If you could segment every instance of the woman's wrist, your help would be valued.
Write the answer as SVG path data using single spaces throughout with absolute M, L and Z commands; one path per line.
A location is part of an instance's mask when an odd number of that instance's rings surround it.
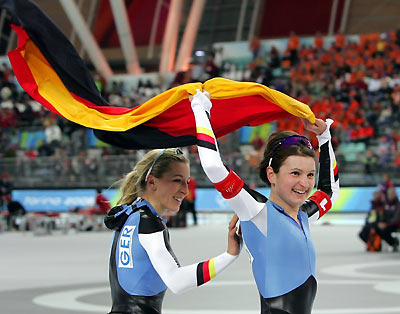
M 331 125 L 334 121 L 332 119 L 326 119 L 325 124 L 326 122 L 326 129 L 320 134 L 316 136 L 320 145 L 319 146 L 323 144 L 327 141 L 331 139 L 330 128 Z
M 237 254 L 232 253 L 234 252 L 229 252 L 229 249 L 227 249 L 227 251 L 223 253 L 224 256 L 225 254 L 227 258 L 232 259 L 236 259 L 240 254 L 240 249 L 237 253 Z

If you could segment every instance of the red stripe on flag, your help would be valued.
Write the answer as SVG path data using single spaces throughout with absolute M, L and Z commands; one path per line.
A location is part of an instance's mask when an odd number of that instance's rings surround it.
M 203 263 L 203 273 L 204 283 L 208 282 L 209 280 L 210 282 L 209 266 L 209 261 L 207 261 Z
M 29 38 L 30 40 L 29 36 L 24 29 L 20 26 L 14 25 L 12 24 L 11 26 L 17 34 L 18 35 L 17 40 L 17 46 L 20 47 L 24 45 Z
M 211 119 L 211 124 L 216 138 L 223 136 L 245 125 L 256 126 L 272 121 L 289 117 L 291 114 L 274 104 L 259 96 L 244 96 L 235 98 L 223 99 L 212 99 L 213 105 Z M 181 136 L 188 135 L 197 136 L 195 119 L 188 99 L 183 99 L 159 115 L 146 122 L 147 126 L 156 128 L 172 136 Z
M 201 133 L 197 133 L 197 139 L 212 143 L 214 146 L 215 144 L 215 139 L 212 137 L 208 135 Z
M 29 37 L 25 31 L 19 26 L 12 25 L 12 27 L 18 35 L 18 43 L 23 46 L 9 52 L 8 56 L 16 77 L 21 86 L 29 95 L 51 111 L 61 116 L 62 116 L 47 100 L 40 95 L 38 91 L 38 87 L 34 78 L 30 70 L 22 56 L 22 51 L 24 50 L 24 46 Z
M 114 115 L 120 115 L 124 114 L 133 110 L 132 108 L 128 108 L 111 106 L 100 106 L 96 105 L 89 101 L 71 92 L 70 93 L 76 100 L 90 108 L 97 110 L 97 111 L 105 114 Z

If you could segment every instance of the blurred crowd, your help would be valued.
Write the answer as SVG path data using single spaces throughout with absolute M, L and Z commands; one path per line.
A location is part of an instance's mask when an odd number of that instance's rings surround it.
M 242 66 L 224 61 L 222 48 L 214 50 L 202 60 L 195 60 L 188 71 L 177 73 L 171 84 L 163 88 L 149 81 L 140 81 L 136 88 L 128 88 L 122 83 L 114 83 L 109 86 L 96 74 L 93 75 L 100 92 L 113 105 L 132 107 L 142 103 L 168 88 L 186 83 L 202 81 L 219 76 L 238 80 L 258 82 L 287 94 L 309 105 L 318 117 L 334 119 L 333 134 L 334 143 L 338 154 L 350 159 L 351 154 L 356 150 L 361 153 L 362 160 L 357 158 L 353 161 L 364 164 L 364 173 L 370 173 L 383 167 L 390 170 L 399 169 L 400 163 L 400 33 L 394 33 L 360 35 L 360 41 L 351 40 L 343 34 L 338 34 L 330 48 L 326 49 L 321 34 L 316 34 L 312 46 L 300 45 L 300 41 L 296 33 L 291 33 L 286 50 L 282 54 L 274 47 L 268 50 L 264 48 L 261 41 L 256 38 L 248 43 L 254 59 Z M 24 167 L 24 161 L 33 161 L 38 157 L 48 157 L 52 159 L 59 175 L 76 176 L 82 171 L 81 167 L 87 165 L 89 174 L 99 172 L 100 159 L 118 155 L 129 155 L 133 161 L 140 152 L 132 152 L 108 146 L 97 145 L 94 152 L 86 129 L 52 113 L 30 98 L 20 87 L 13 72 L 6 63 L 0 66 L 0 157 L 18 158 L 18 165 Z M 238 165 L 255 163 L 264 145 L 263 138 L 255 137 L 245 150 L 224 139 L 220 140 L 223 152 L 224 146 L 229 147 L 228 152 Z M 300 133 L 304 133 L 302 126 L 296 119 L 288 119 L 277 121 L 274 127 L 278 129 L 294 129 Z M 33 135 L 37 130 L 42 135 L 32 148 L 22 144 L 27 134 Z M 195 153 L 195 149 L 188 149 L 189 153 Z
M 309 105 L 317 116 L 324 118 L 329 117 L 335 119 L 334 130 L 334 141 L 340 153 L 341 148 L 346 149 L 346 143 L 361 143 L 365 153 L 364 161 L 366 166 L 365 171 L 369 172 L 374 168 L 391 166 L 398 169 L 400 162 L 400 34 L 395 32 L 380 34 L 376 33 L 360 35 L 359 41 L 350 40 L 343 34 L 337 34 L 334 41 L 329 49 L 324 49 L 323 37 L 318 34 L 314 37 L 314 44 L 310 46 L 300 46 L 299 38 L 292 32 L 289 38 L 287 48 L 282 55 L 274 47 L 269 51 L 264 51 L 257 45 L 251 44 L 250 49 L 258 49 L 258 53 L 253 53 L 253 60 L 250 65 L 249 80 L 258 82 L 283 92 Z M 302 129 L 295 119 L 278 121 L 278 129 Z

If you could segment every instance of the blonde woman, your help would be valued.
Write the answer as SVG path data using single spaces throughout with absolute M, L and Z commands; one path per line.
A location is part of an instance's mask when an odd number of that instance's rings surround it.
M 178 212 L 183 200 L 188 193 L 188 184 L 190 179 L 189 162 L 179 149 L 150 150 L 136 165 L 133 170 L 125 178 L 121 187 L 122 195 L 116 207 L 112 208 L 105 219 L 106 226 L 115 231 L 112 244 L 109 267 L 109 277 L 112 299 L 112 308 L 110 313 L 161 314 L 162 301 L 167 287 L 174 293 L 180 293 L 208 282 L 236 259 L 240 251 L 240 240 L 236 233 L 237 229 L 236 224 L 238 219 L 235 215 L 229 224 L 228 239 L 228 248 L 224 253 L 207 261 L 181 267 L 171 248 L 168 230 L 165 223 L 164 217 L 167 212 Z

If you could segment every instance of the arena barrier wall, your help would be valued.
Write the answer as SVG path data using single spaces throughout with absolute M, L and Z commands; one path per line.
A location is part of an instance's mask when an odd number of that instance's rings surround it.
M 95 189 L 73 189 L 71 190 L 14 190 L 12 195 L 14 200 L 20 201 L 29 212 L 64 212 L 78 208 L 82 209 L 93 206 L 96 195 Z M 370 208 L 373 192 L 377 190 L 377 187 L 342 187 L 339 198 L 331 211 L 343 213 L 346 212 L 367 212 Z M 228 204 L 214 188 L 197 189 L 196 207 L 199 212 L 229 212 L 231 210 Z M 113 206 L 119 199 L 119 191 L 114 189 L 109 189 L 102 192 L 110 201 Z M 269 189 L 265 188 L 261 188 L 256 190 L 267 196 L 269 195 Z M 397 188 L 397 194 L 400 195 L 400 188 Z

